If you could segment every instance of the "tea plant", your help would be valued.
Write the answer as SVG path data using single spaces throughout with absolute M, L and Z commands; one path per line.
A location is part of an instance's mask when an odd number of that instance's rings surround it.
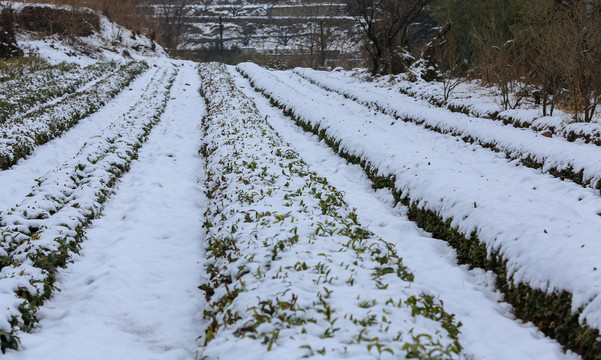
M 85 229 L 93 219 L 100 215 L 104 202 L 110 197 L 119 178 L 129 170 L 130 163 L 137 158 L 137 154 L 153 126 L 158 123 L 170 97 L 170 90 L 177 72 L 168 66 L 157 72 L 139 100 L 126 112 L 114 121 L 98 136 L 91 139 L 78 153 L 59 168 L 39 179 L 26 199 L 8 211 L 0 213 L 0 265 L 2 272 L 0 279 L 0 291 L 11 306 L 0 310 L 0 348 L 4 351 L 9 348 L 17 348 L 19 344 L 19 334 L 23 331 L 29 331 L 37 321 L 37 308 L 47 300 L 56 289 L 54 284 L 58 268 L 66 266 L 72 254 L 78 252 L 80 243 L 85 239 Z
M 205 245 L 207 259 L 204 280 L 200 287 L 205 292 L 206 308 L 200 356 L 204 358 L 227 358 L 229 354 L 243 353 L 256 358 L 296 358 L 318 354 L 330 357 L 344 357 L 349 354 L 380 358 L 398 358 L 415 351 L 424 359 L 460 359 L 459 326 L 438 301 L 412 289 L 413 274 L 403 263 L 395 245 L 377 237 L 360 225 L 356 214 L 344 201 L 343 194 L 314 172 L 276 133 L 258 112 L 254 104 L 235 88 L 231 77 L 222 65 L 201 65 L 202 93 L 208 105 L 208 114 L 204 120 L 205 143 L 200 151 L 207 163 L 206 193 L 209 202 L 204 222 L 207 233 Z M 415 341 L 411 334 L 425 334 L 431 341 L 410 349 Z M 417 312 L 412 310 L 416 305 L 428 310 Z M 225 340 L 229 351 L 224 352 Z
M 85 117 L 95 112 L 122 91 L 131 81 L 148 68 L 148 64 L 141 62 L 132 62 L 121 67 L 117 72 L 98 82 L 86 90 L 67 96 L 57 103 L 44 106 L 17 120 L 10 121 L 0 126 L 0 168 L 5 169 L 9 168 L 22 158 L 27 156 L 37 147 L 63 134 Z
M 32 109 L 36 106 L 60 97 L 74 92 L 83 85 L 105 76 L 117 68 L 117 63 L 113 62 L 101 62 L 82 68 L 75 64 L 63 63 L 52 67 L 46 70 L 40 71 L 9 81 L 0 84 L 0 125 L 11 119 L 18 119 L 23 113 Z
M 440 209 L 431 209 L 424 205 L 426 202 L 411 193 L 412 185 L 399 184 L 396 177 L 389 169 L 379 168 L 361 150 L 342 145 L 345 136 L 337 136 L 320 121 L 325 118 L 313 116 L 301 106 L 295 106 L 290 97 L 282 96 L 275 90 L 288 85 L 276 77 L 270 78 L 266 70 L 257 69 L 252 75 L 239 66 L 238 70 L 249 79 L 252 86 L 304 130 L 315 134 L 336 152 L 351 163 L 360 165 L 371 180 L 375 188 L 386 187 L 390 189 L 396 201 L 408 207 L 408 218 L 437 238 L 445 240 L 456 249 L 458 262 L 492 271 L 497 275 L 495 286 L 505 295 L 505 300 L 514 306 L 515 315 L 525 321 L 531 321 L 546 335 L 554 338 L 567 349 L 577 352 L 585 359 L 601 359 L 601 338 L 599 329 L 588 324 L 585 317 L 594 312 L 597 307 L 593 301 L 586 303 L 587 309 L 582 306 L 574 307 L 574 299 L 582 298 L 582 294 L 573 294 L 569 291 L 549 288 L 540 289 L 540 281 L 530 282 L 525 278 L 516 280 L 513 275 L 516 270 L 516 264 L 510 272 L 509 264 L 516 261 L 497 247 L 493 246 L 480 239 L 476 230 L 469 232 L 457 225 L 457 219 L 446 217 Z M 437 345 L 437 340 L 418 334 L 405 350 L 423 349 L 424 343 Z M 445 322 L 445 314 L 428 311 L 440 321 Z M 415 299 L 411 298 L 410 305 L 415 313 L 421 313 L 421 307 L 412 304 Z M 422 297 L 421 301 L 427 303 L 431 300 L 427 297 Z M 472 207 L 477 208 L 481 205 L 474 202 Z M 541 266 L 533 262 L 528 266 Z M 255 81 L 261 81 L 261 86 L 256 85 Z M 365 249 L 364 244 L 359 244 L 360 248 Z M 445 349 L 452 351 L 452 346 Z M 422 355 L 412 354 L 418 358 Z
M 35 57 L 21 57 L 19 58 L 4 59 L 0 60 L 0 83 L 8 81 L 12 79 L 33 73 L 47 68 L 52 66 L 45 60 Z
M 511 133 L 503 134 L 493 129 L 482 131 L 482 127 L 488 120 L 453 115 L 443 116 L 439 112 L 437 116 L 430 118 L 420 113 L 398 107 L 391 107 L 386 99 L 369 100 L 353 89 L 339 87 L 325 78 L 307 70 L 299 71 L 294 72 L 313 84 L 382 113 L 389 115 L 400 121 L 414 123 L 434 132 L 453 136 L 469 144 L 475 144 L 499 153 L 503 153 L 506 158 L 519 161 L 523 165 L 552 175 L 562 180 L 568 180 L 584 186 L 596 189 L 601 189 L 601 168 L 596 160 L 590 161 L 590 153 L 580 153 L 576 146 L 571 150 L 559 151 L 553 150 L 549 151 L 536 144 L 532 145 Z M 583 134 L 573 134 L 568 139 L 573 142 L 579 137 L 587 142 L 593 141 L 594 136 Z M 537 136 L 532 131 L 531 136 L 537 140 L 545 140 L 543 136 Z M 456 119 L 461 121 L 452 121 Z

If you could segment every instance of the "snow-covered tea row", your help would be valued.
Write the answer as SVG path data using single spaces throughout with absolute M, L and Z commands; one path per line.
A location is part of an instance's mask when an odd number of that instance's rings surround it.
M 469 82 L 459 85 L 445 102 L 443 84 L 439 82 L 408 81 L 401 76 L 397 77 L 398 83 L 394 85 L 384 85 L 380 80 L 380 86 L 389 87 L 409 96 L 427 101 L 431 104 L 440 107 L 444 107 L 454 112 L 459 112 L 472 116 L 497 120 L 506 125 L 512 125 L 518 128 L 529 128 L 539 132 L 548 131 L 557 136 L 563 137 L 571 141 L 579 140 L 601 146 L 601 125 L 598 121 L 589 123 L 572 121 L 573 115 L 567 114 L 561 110 L 555 109 L 553 116 L 543 116 L 540 106 L 524 101 L 520 104 L 520 95 L 511 95 L 512 104 L 519 104 L 514 108 L 505 110 L 499 105 L 500 101 L 498 93 L 494 88 L 483 87 L 476 82 Z M 349 76 L 340 72 L 338 76 Z
M 67 94 L 75 92 L 78 88 L 88 83 L 106 75 L 117 68 L 117 63 L 113 62 L 99 62 L 83 68 L 75 64 L 69 64 L 63 63 L 46 71 L 42 71 L 11 81 L 0 84 L 0 124 L 5 122 L 10 119 L 17 120 L 21 114 L 39 105 Z
M 120 117 L 116 119 L 99 135 L 90 139 L 77 155 L 60 167 L 41 178 L 26 199 L 11 209 L 0 214 L 1 253 L 0 260 L 0 346 L 3 351 L 8 348 L 17 348 L 19 331 L 28 331 L 35 323 L 36 308 L 52 295 L 57 268 L 66 266 L 72 252 L 78 252 L 78 243 L 83 240 L 85 228 L 93 218 L 100 215 L 103 203 L 112 192 L 116 182 L 129 168 L 131 161 L 136 158 L 139 149 L 153 126 L 159 121 L 167 103 L 176 72 L 170 66 L 159 69 L 138 102 Z
M 537 168 L 561 178 L 566 178 L 583 185 L 597 189 L 601 187 L 601 147 L 591 144 L 571 143 L 562 138 L 547 138 L 535 132 L 508 126 L 487 119 L 471 117 L 458 113 L 453 113 L 443 109 L 433 107 L 387 89 L 379 88 L 367 83 L 360 87 L 349 85 L 346 78 L 342 78 L 338 75 L 332 76 L 328 73 L 309 69 L 295 69 L 294 72 L 329 91 L 333 91 L 346 97 L 400 119 L 417 123 L 435 131 L 460 137 L 467 142 L 474 143 L 503 152 L 511 159 L 517 159 L 527 166 Z
M 501 106 L 502 100 L 497 88 L 481 86 L 478 81 L 470 81 L 455 83 L 456 80 L 448 80 L 446 85 L 455 84 L 456 88 L 445 99 L 444 92 L 445 82 L 434 81 L 430 82 L 423 81 L 419 78 L 410 82 L 404 74 L 395 77 L 398 82 L 391 86 L 401 93 L 414 98 L 424 100 L 435 106 L 447 108 L 451 111 L 462 113 L 467 115 L 501 121 L 506 125 L 510 124 L 519 128 L 531 128 L 538 131 L 544 131 L 548 130 L 554 133 L 565 135 L 570 125 L 561 120 L 566 114 L 559 110 L 555 110 L 554 116 L 542 116 L 540 107 L 533 104 L 531 100 L 525 98 L 520 91 L 513 91 L 508 98 L 511 108 L 506 110 Z M 387 87 L 391 85 L 385 85 L 379 80 L 381 86 Z
M 534 104 L 532 100 L 523 98 L 519 91 L 509 95 L 509 100 L 512 108 L 506 110 L 502 107 L 499 92 L 495 87 L 488 87 L 482 86 L 476 81 L 460 83 L 445 100 L 443 82 L 408 81 L 403 74 L 397 77 L 398 82 L 391 87 L 408 96 L 426 101 L 435 106 L 445 108 L 453 112 L 457 112 L 472 116 L 500 121 L 505 125 L 512 125 L 517 128 L 529 128 L 540 132 L 549 131 L 555 135 L 562 136 L 572 141 L 578 138 L 601 145 L 601 135 L 590 137 L 593 133 L 601 131 L 601 124 L 589 123 L 574 123 L 568 120 L 571 116 L 555 108 L 553 116 L 543 116 L 539 105 Z M 386 87 L 380 80 L 380 85 Z
M 419 292 L 418 287 L 412 287 L 413 275 L 404 265 L 394 245 L 376 237 L 358 223 L 356 213 L 345 204 L 342 194 L 315 173 L 281 139 L 259 114 L 253 103 L 236 89 L 232 79 L 223 66 L 212 64 L 201 67 L 202 90 L 208 106 L 208 115 L 204 120 L 206 144 L 202 150 L 207 162 L 207 193 L 209 204 L 205 216 L 207 265 L 204 285 L 207 304 L 201 357 L 225 359 L 254 358 L 270 359 L 297 358 L 322 355 L 332 358 L 395 358 L 404 357 L 450 359 L 459 358 L 458 325 L 434 297 Z
M 2 83 L 0 83 L 0 95 L 4 97 L 19 95 L 24 92 L 34 90 L 40 87 L 46 86 L 65 76 L 72 72 L 76 72 L 82 68 L 76 63 L 63 62 L 38 71 L 34 71 L 12 79 Z
M 13 121 L 0 125 L 0 169 L 6 169 L 13 165 L 20 159 L 25 157 L 31 153 L 35 147 L 43 144 L 59 136 L 76 124 L 81 119 L 96 111 L 123 90 L 131 81 L 148 68 L 147 64 L 143 62 L 132 62 L 122 66 L 118 71 L 83 91 L 67 96 L 57 103 L 44 106 L 28 114 L 17 121 Z
M 397 198 L 409 206 L 415 220 L 455 246 L 460 260 L 495 270 L 499 276 L 497 284 L 516 307 L 517 314 L 536 323 L 547 334 L 555 337 L 567 347 L 588 354 L 601 354 L 598 331 L 601 327 L 601 288 L 595 284 L 601 284 L 601 244 L 599 240 L 601 199 L 591 190 L 541 174 L 510 162 L 499 155 L 410 123 L 394 122 L 394 118 L 373 111 L 337 94 L 326 91 L 288 72 L 268 71 L 252 64 L 241 64 L 237 68 L 250 78 L 252 84 L 306 130 L 316 133 L 337 151 L 349 160 L 362 165 L 372 176 L 376 186 L 388 186 L 397 192 Z
M 6 82 L 18 77 L 27 75 L 51 67 L 51 66 L 46 60 L 34 57 L 22 57 L 20 58 L 6 59 L 0 60 L 0 83 Z
M 445 101 L 444 90 L 444 83 L 435 81 L 430 82 L 426 82 L 419 79 L 415 81 L 409 81 L 402 74 L 395 79 L 400 81 L 394 85 L 400 92 L 409 96 L 427 101 L 436 106 L 445 107 L 454 112 L 461 112 L 465 114 L 480 117 L 495 118 L 503 112 L 503 108 L 500 103 L 495 102 L 494 88 L 490 88 L 482 87 L 473 82 L 460 83 L 455 87 Z M 518 100 L 512 98 L 512 104 Z M 449 84 L 454 83 L 450 79 Z

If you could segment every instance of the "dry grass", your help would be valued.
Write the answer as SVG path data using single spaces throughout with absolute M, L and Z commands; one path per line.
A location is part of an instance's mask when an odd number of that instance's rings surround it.
M 77 9 L 78 8 L 86 7 L 98 11 L 110 20 L 135 32 L 149 36 L 150 38 L 154 38 L 160 42 L 160 39 L 156 39 L 156 34 L 158 34 L 158 24 L 152 15 L 152 9 L 145 7 L 136 7 L 141 3 L 140 0 L 14 0 L 25 3 L 32 3 L 58 5 L 66 5 Z

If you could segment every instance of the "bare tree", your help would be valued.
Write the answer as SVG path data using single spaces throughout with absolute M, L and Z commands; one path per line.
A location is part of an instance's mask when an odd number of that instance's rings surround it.
M 451 94 L 454 90 L 463 80 L 467 67 L 467 63 L 462 59 L 457 49 L 462 47 L 456 45 L 453 33 L 453 27 L 449 21 L 439 28 L 435 36 L 424 48 L 421 58 L 418 63 L 423 67 L 422 73 L 419 75 L 426 81 L 438 81 L 442 82 L 443 88 L 443 102 L 447 102 Z
M 522 100 L 525 91 L 518 91 L 519 86 L 525 84 L 525 79 L 528 49 L 523 42 L 516 38 L 511 30 L 511 13 L 505 9 L 499 9 L 499 11 L 491 13 L 484 21 L 485 25 L 474 35 L 479 49 L 478 62 L 480 75 L 484 80 L 497 86 L 501 94 L 501 104 L 504 109 L 516 108 Z
M 565 50 L 562 57 L 564 64 L 566 81 L 569 95 L 575 114 L 575 119 L 590 122 L 598 106 L 601 94 L 601 26 L 601 6 L 598 1 L 573 0 L 562 2 L 561 10 L 565 17 L 565 21 L 561 22 L 563 26 L 559 33 Z
M 213 4 L 214 0 L 200 0 L 200 2 L 203 6 L 203 10 L 205 14 L 208 13 L 208 7 Z
M 368 56 L 368 61 L 373 75 L 379 74 L 398 73 L 406 71 L 410 58 L 408 54 L 410 28 L 421 15 L 429 0 L 346 0 L 349 13 L 355 17 L 365 36 L 364 48 Z
M 306 37 L 308 45 L 311 64 L 312 67 L 321 67 L 325 66 L 331 47 L 335 44 L 334 37 L 336 26 L 333 20 L 339 7 L 339 3 L 331 0 L 329 2 L 311 3 L 303 3 L 303 8 L 304 16 L 307 20 L 308 33 Z
M 565 86 L 565 71 L 562 59 L 566 44 L 562 44 L 560 33 L 564 27 L 565 18 L 558 3 L 551 2 L 547 0 L 528 0 L 521 3 L 522 20 L 520 27 L 521 42 L 529 50 L 526 56 L 527 68 L 527 77 L 529 82 L 539 87 L 541 92 L 536 95 L 536 100 L 541 102 L 543 116 L 552 115 L 562 90 Z
M 324 19 L 320 19 L 318 29 L 319 29 L 318 38 L 318 61 L 317 66 L 321 67 L 325 66 L 326 62 L 328 56 L 329 48 L 333 41 L 332 37 L 334 30 L 331 24 L 328 23 L 328 20 Z
M 278 4 L 279 0 L 267 0 L 267 3 L 265 8 L 266 14 L 269 17 L 267 18 L 271 18 L 273 13 L 273 8 Z
M 224 37 L 223 39 L 224 28 L 223 17 L 220 16 L 219 19 L 219 51 L 221 56 L 223 55 L 224 47 Z
M 314 20 L 317 15 L 316 7 L 311 3 L 303 3 L 303 15 L 306 19 L 306 27 L 308 32 L 304 38 L 304 44 L 307 48 L 309 53 L 308 54 L 311 67 L 315 67 L 316 63 L 315 59 L 315 55 L 317 50 L 317 35 L 316 28 L 317 24 Z
M 275 49 L 275 57 L 279 56 L 285 53 L 287 49 L 291 46 L 294 39 L 298 38 L 299 34 L 299 29 L 298 24 L 296 24 L 290 19 L 283 19 L 274 24 L 272 35 L 277 41 L 277 45 Z
M 242 41 L 243 45 L 248 47 L 254 34 L 256 33 L 257 27 L 255 24 L 249 23 L 247 23 L 242 26 Z
M 493 83 L 501 90 L 503 108 L 515 108 L 523 96 L 528 93 L 533 84 L 539 89 L 535 98 L 542 100 L 543 115 L 552 115 L 557 102 L 567 105 L 574 111 L 574 118 L 579 121 L 591 122 L 601 99 L 601 9 L 601 1 L 597 0 L 519 0 L 519 22 L 509 21 L 503 15 L 508 13 L 501 11 L 489 19 L 489 23 L 475 35 L 480 46 L 480 70 L 483 78 Z
M 286 25 L 282 25 L 277 27 L 276 38 L 277 36 L 278 44 L 280 45 L 284 47 L 284 48 L 288 46 L 290 42 L 295 35 L 294 31 L 290 26 Z
M 187 14 L 186 7 L 188 3 L 188 0 L 162 0 L 158 6 L 159 10 L 161 34 L 166 47 L 171 54 L 176 54 L 182 33 L 183 27 L 186 21 Z
M 242 1 L 243 0 L 237 0 L 230 5 L 230 9 L 232 17 L 236 17 L 240 12 L 240 11 L 244 9 L 245 5 Z

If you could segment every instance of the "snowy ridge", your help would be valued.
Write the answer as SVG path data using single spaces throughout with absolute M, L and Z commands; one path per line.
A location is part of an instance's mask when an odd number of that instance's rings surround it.
M 596 128 L 599 129 L 599 124 L 571 124 L 569 115 L 556 108 L 553 116 L 542 116 L 542 110 L 526 100 L 523 104 L 514 109 L 503 110 L 498 89 L 494 87 L 486 87 L 481 85 L 476 81 L 470 81 L 459 84 L 445 102 L 443 92 L 443 86 L 441 82 L 426 82 L 419 79 L 415 81 L 408 81 L 403 74 L 395 78 L 400 82 L 392 86 L 401 93 L 414 98 L 424 100 L 437 107 L 446 108 L 453 112 L 457 112 L 476 117 L 499 121 L 506 125 L 512 125 L 517 128 L 529 128 L 538 132 L 549 131 L 556 135 L 570 138 L 570 132 L 581 130 L 590 132 Z M 511 102 L 518 105 L 520 102 L 516 96 L 511 94 Z M 582 140 L 586 138 L 583 133 L 578 135 Z M 389 85 L 380 84 L 384 87 L 388 87 Z
M 33 153 L 8 169 L 0 171 L 0 188 L 7 190 L 0 193 L 0 211 L 8 209 L 21 202 L 37 183 L 35 179 L 39 178 L 59 167 L 68 159 L 74 157 L 90 138 L 97 136 L 116 119 L 127 112 L 139 99 L 139 95 L 133 96 L 133 94 L 142 94 L 156 74 L 154 67 L 139 76 L 118 95 L 95 113 L 82 119 L 73 127 L 59 137 L 35 149 Z
M 17 348 L 19 331 L 31 329 L 36 320 L 36 309 L 52 294 L 56 269 L 65 266 L 72 253 L 78 250 L 78 243 L 83 240 L 84 230 L 91 220 L 99 215 L 106 198 L 111 194 L 116 182 L 129 168 L 130 162 L 136 158 L 138 150 L 153 126 L 158 122 L 165 108 L 176 73 L 167 66 L 158 69 L 155 78 L 149 85 L 140 99 L 125 115 L 117 119 L 99 135 L 89 140 L 79 153 L 59 168 L 41 178 L 28 197 L 14 208 L 0 214 L 1 252 L 0 301 L 2 312 L 0 316 L 1 349 Z M 147 67 L 138 63 L 138 69 Z
M 223 66 L 212 64 L 201 67 L 204 95 L 208 105 L 208 116 L 205 120 L 206 142 L 203 152 L 207 158 L 207 195 L 209 202 L 205 223 L 207 238 L 206 282 L 202 285 L 208 305 L 205 315 L 207 322 L 200 357 L 225 359 L 250 358 L 275 359 L 323 356 L 350 359 L 412 357 L 450 359 L 460 358 L 459 331 L 453 315 L 445 312 L 438 300 L 411 287 L 413 276 L 393 245 L 375 236 L 358 224 L 356 213 L 347 206 L 339 192 L 311 170 L 281 139 L 258 113 L 253 103 L 238 91 Z
M 28 73 L 18 76 L 13 76 L 0 83 L 0 94 L 5 98 L 2 100 L 9 104 L 14 102 L 18 104 L 17 99 L 9 98 L 9 95 L 23 96 L 30 92 L 38 90 L 41 87 L 47 86 L 50 81 L 54 83 L 48 85 L 56 85 L 53 81 L 67 74 L 76 72 L 81 69 L 76 63 L 61 63 L 53 66 L 49 65 L 44 68 L 37 70 L 33 70 L 34 66 L 30 69 Z M 45 60 L 39 60 L 43 62 Z
M 453 112 L 463 113 L 467 115 L 501 121 L 506 125 L 510 124 L 519 128 L 530 128 L 537 131 L 543 131 L 548 130 L 554 133 L 566 136 L 564 129 L 568 125 L 563 122 L 568 116 L 562 111 L 555 109 L 555 115 L 542 117 L 541 108 L 531 108 L 535 105 L 525 99 L 524 104 L 518 107 L 521 101 L 515 94 L 510 94 L 510 102 L 516 105 L 516 109 L 504 110 L 499 90 L 493 86 L 489 87 L 483 86 L 477 81 L 468 81 L 459 83 L 445 101 L 443 83 L 435 81 L 429 82 L 423 81 L 418 75 L 415 81 L 409 80 L 405 74 L 401 74 L 394 79 L 399 82 L 392 86 L 401 93 L 414 98 L 424 100 L 437 107 L 446 108 Z M 382 87 L 391 87 L 381 82 Z
M 437 82 L 426 82 L 419 79 L 414 82 L 405 80 L 401 74 L 398 85 L 399 91 L 404 94 L 419 99 L 424 100 L 435 106 L 444 107 L 455 112 L 461 112 L 472 116 L 489 118 L 504 117 L 509 119 L 511 111 L 503 116 L 500 114 L 504 112 L 502 106 L 493 100 L 493 89 L 482 87 L 474 83 L 461 83 L 457 87 L 450 95 L 446 102 L 444 101 L 443 88 L 441 83 Z M 535 115 L 530 112 L 529 115 Z
M 95 84 L 90 88 L 78 93 L 71 94 L 57 103 L 44 106 L 28 114 L 17 121 L 11 121 L 0 125 L 0 168 L 5 169 L 13 165 L 20 159 L 30 154 L 36 146 L 43 144 L 67 131 L 82 118 L 91 114 L 99 109 L 120 92 L 137 76 L 148 68 L 148 64 L 141 62 L 130 62 L 120 68 L 117 72 Z
M 394 118 L 376 114 L 345 98 L 325 91 L 289 73 L 264 70 L 253 64 L 241 64 L 238 68 L 249 77 L 256 88 L 262 91 L 289 114 L 322 134 L 335 148 L 367 163 L 383 177 L 391 177 L 395 180 L 394 187 L 417 208 L 428 210 L 446 220 L 469 239 L 473 233 L 485 245 L 489 254 L 498 253 L 506 262 L 508 279 L 515 285 L 524 284 L 549 294 L 566 291 L 571 295 L 571 311 L 580 315 L 580 322 L 596 329 L 601 329 L 601 263 L 598 255 L 601 251 L 598 235 L 601 231 L 598 214 L 601 209 L 601 200 L 591 191 L 514 165 L 491 152 L 424 129 L 409 123 L 394 123 Z
M 49 69 L 33 73 L 23 77 L 0 84 L 0 94 L 5 100 L 0 101 L 0 124 L 23 115 L 22 113 L 28 111 L 37 105 L 57 98 L 66 94 L 73 93 L 81 86 L 105 76 L 114 71 L 117 67 L 116 62 L 101 62 L 84 68 L 80 67 L 76 64 L 72 63 L 64 63 L 54 66 Z
M 335 92 L 402 120 L 414 122 L 441 133 L 461 137 L 464 141 L 471 142 L 503 152 L 512 159 L 519 159 L 528 166 L 534 167 L 562 178 L 566 177 L 582 185 L 597 189 L 601 187 L 601 147 L 591 144 L 571 143 L 562 138 L 548 138 L 529 130 L 511 127 L 485 119 L 473 117 L 430 106 L 401 94 L 366 83 L 359 86 L 349 86 L 349 84 L 358 85 L 349 77 L 332 76 L 331 73 L 297 68 L 293 72 L 328 90 Z

